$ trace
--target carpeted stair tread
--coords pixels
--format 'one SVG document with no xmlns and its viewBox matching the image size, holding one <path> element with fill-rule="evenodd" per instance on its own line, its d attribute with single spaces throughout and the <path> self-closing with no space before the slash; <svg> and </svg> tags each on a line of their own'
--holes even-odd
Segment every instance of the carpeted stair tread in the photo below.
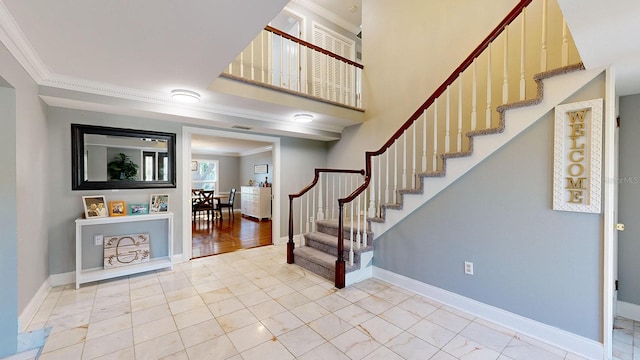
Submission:
<svg viewBox="0 0 640 360">
<path fill-rule="evenodd" d="M 294 249 L 294 255 L 295 263 L 304 268 L 330 280 L 334 280 L 335 276 L 335 265 L 337 258 L 334 256 L 308 246 L 303 246 Z M 348 261 L 346 258 L 346 273 L 360 269 L 360 264 L 356 263 L 352 266 L 350 266 Z"/>
<path fill-rule="evenodd" d="M 320 232 L 312 232 L 304 235 L 305 239 L 314 241 L 320 243 L 329 247 L 337 249 L 338 238 L 335 236 Z M 373 251 L 373 245 L 372 247 L 369 239 L 367 247 L 361 247 L 359 250 L 354 240 L 354 253 L 359 253 L 369 251 Z M 349 251 L 350 241 L 349 239 L 343 239 L 344 248 L 345 252 Z"/>
</svg>

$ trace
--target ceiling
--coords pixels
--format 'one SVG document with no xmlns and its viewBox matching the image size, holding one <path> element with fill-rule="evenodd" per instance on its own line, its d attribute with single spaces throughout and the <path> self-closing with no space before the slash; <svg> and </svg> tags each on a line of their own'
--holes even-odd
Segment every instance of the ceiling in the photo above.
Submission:
<svg viewBox="0 0 640 360">
<path fill-rule="evenodd" d="M 41 97 L 48 105 L 182 122 L 190 124 L 228 128 L 235 124 L 250 127 L 256 132 L 328 140 L 323 132 L 338 134 L 353 122 L 338 117 L 320 116 L 310 125 L 292 124 L 291 114 L 306 110 L 260 103 L 210 90 L 212 82 L 269 21 L 276 16 L 289 0 L 256 1 L 252 0 L 193 0 L 180 2 L 168 0 L 96 0 L 88 1 L 66 0 L 0 0 L 0 39 L 40 86 Z M 586 65 L 590 68 L 614 64 L 616 68 L 618 93 L 622 95 L 640 93 L 640 43 L 636 38 L 640 31 L 640 3 L 636 0 L 619 0 L 608 2 L 597 0 L 558 0 Z M 347 28 L 360 29 L 362 0 L 291 0 Z M 170 99 L 170 90 L 183 87 L 202 94 L 202 101 L 196 105 L 179 104 Z M 229 153 L 251 151 L 252 145 L 244 149 L 230 149 Z"/>
<path fill-rule="evenodd" d="M 308 110 L 259 102 L 210 90 L 212 84 L 223 70 L 283 8 L 289 0 L 256 1 L 252 0 L 196 0 L 182 1 L 160 0 L 96 0 L 88 1 L 66 0 L 0 0 L 0 39 L 40 86 L 41 97 L 48 105 L 173 121 L 190 124 L 228 128 L 237 125 L 251 127 L 254 132 L 329 140 L 325 133 L 340 134 L 345 126 L 353 125 L 354 121 L 320 113 L 312 124 L 299 125 L 292 122 L 291 115 Z M 358 7 L 360 0 L 293 0 L 334 7 L 323 11 L 340 13 L 337 17 L 348 16 L 350 21 L 358 18 L 345 5 L 352 2 Z M 200 103 L 192 105 L 178 103 L 169 98 L 172 89 L 188 89 L 202 94 Z"/>
</svg>

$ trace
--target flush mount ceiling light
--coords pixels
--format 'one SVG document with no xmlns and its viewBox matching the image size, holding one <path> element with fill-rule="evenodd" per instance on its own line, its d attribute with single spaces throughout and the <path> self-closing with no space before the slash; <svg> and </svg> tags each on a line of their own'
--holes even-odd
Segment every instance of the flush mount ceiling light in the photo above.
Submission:
<svg viewBox="0 0 640 360">
<path fill-rule="evenodd" d="M 176 89 L 171 92 L 171 96 L 173 100 L 185 103 L 198 103 L 200 100 L 200 96 L 201 95 L 196 92 L 188 90 L 180 89 Z"/>
<path fill-rule="evenodd" d="M 314 115 L 303 113 L 299 113 L 301 114 L 296 114 L 293 116 L 293 120 L 296 122 L 303 123 L 307 123 L 312 121 L 314 117 L 312 116 Z"/>
</svg>

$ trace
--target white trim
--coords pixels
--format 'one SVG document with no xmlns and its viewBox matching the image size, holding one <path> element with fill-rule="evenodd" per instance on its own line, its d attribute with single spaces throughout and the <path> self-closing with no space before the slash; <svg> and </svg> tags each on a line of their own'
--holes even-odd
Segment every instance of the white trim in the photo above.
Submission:
<svg viewBox="0 0 640 360">
<path fill-rule="evenodd" d="M 518 333 L 534 338 L 589 359 L 603 359 L 603 344 L 598 342 L 545 324 L 477 301 L 419 281 L 373 266 L 373 276 L 382 280 L 445 304 L 510 329 Z"/>
<path fill-rule="evenodd" d="M 211 129 L 183 126 L 182 131 L 182 179 L 190 179 L 191 147 L 191 136 L 195 134 L 256 141 L 267 142 L 272 143 L 272 162 L 273 166 L 272 191 L 272 239 L 280 239 L 280 221 L 281 217 L 280 210 L 280 187 L 282 182 L 281 171 L 282 167 L 280 163 L 281 155 L 280 138 L 276 137 Z M 183 244 L 182 248 L 183 260 L 187 261 L 191 259 L 192 250 L 191 211 L 183 211 L 182 226 L 182 232 Z M 190 181 L 183 181 L 182 191 L 183 209 L 190 209 L 191 205 L 191 186 Z"/>
<path fill-rule="evenodd" d="M 288 236 L 284 236 L 277 239 L 274 238 L 272 241 L 273 245 L 283 245 L 288 243 Z"/>
<path fill-rule="evenodd" d="M 615 92 L 615 69 L 611 68 L 606 69 L 604 123 L 604 150 L 603 164 L 604 170 L 603 205 L 604 209 L 603 222 L 603 318 L 602 328 L 605 360 L 611 358 L 613 353 L 613 332 L 614 300 L 614 267 L 616 263 L 614 259 L 618 255 L 614 248 L 617 234 L 615 228 L 617 210 L 616 171 L 616 144 L 615 137 L 617 125 L 616 119 Z"/>
<path fill-rule="evenodd" d="M 49 281 L 51 286 L 53 287 L 66 285 L 75 283 L 75 271 L 70 272 L 57 274 L 53 274 L 49 276 Z"/>
<path fill-rule="evenodd" d="M 358 282 L 371 278 L 373 275 L 373 261 L 374 251 L 368 251 L 360 254 L 360 269 L 358 270 L 346 273 L 345 278 L 345 285 L 349 286 Z"/>
<path fill-rule="evenodd" d="M 39 309 L 50 292 L 52 288 L 51 284 L 49 279 L 45 280 L 29 302 L 18 318 L 19 330 L 21 333 L 26 331 L 27 326 L 29 325 L 35 316 Z"/>
<path fill-rule="evenodd" d="M 636 321 L 640 321 L 640 305 L 638 305 L 618 300 L 616 304 L 617 308 L 617 312 L 616 315 L 619 316 Z M 612 330 L 607 332 L 612 333 Z"/>
</svg>

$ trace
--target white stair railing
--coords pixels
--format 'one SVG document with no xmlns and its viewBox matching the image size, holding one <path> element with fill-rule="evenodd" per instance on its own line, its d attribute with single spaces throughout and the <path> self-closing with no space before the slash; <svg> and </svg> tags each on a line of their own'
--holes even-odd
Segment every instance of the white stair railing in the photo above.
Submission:
<svg viewBox="0 0 640 360">
<path fill-rule="evenodd" d="M 231 78 L 237 78 L 258 84 L 308 96 L 313 96 L 329 102 L 360 109 L 362 105 L 361 98 L 362 65 L 354 61 L 334 53 L 269 26 L 267 26 L 238 56 L 234 61 L 230 63 L 221 76 Z"/>
</svg>

